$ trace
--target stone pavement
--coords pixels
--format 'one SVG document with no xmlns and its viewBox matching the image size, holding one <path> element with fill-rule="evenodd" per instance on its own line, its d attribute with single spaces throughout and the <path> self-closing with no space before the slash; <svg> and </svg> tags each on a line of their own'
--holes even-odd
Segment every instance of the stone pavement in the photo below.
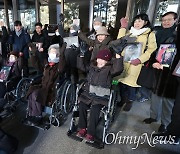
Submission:
<svg viewBox="0 0 180 154">
<path fill-rule="evenodd" d="M 70 115 L 65 123 L 60 127 L 52 127 L 48 130 L 44 131 L 39 129 L 22 125 L 20 119 L 24 116 L 24 112 L 22 109 L 18 109 L 16 113 L 16 117 L 12 119 L 8 119 L 3 125 L 3 129 L 4 129 L 11 134 L 17 137 L 19 141 L 19 147 L 16 154 L 128 154 L 171 154 L 175 154 L 180 153 L 180 145 L 164 145 L 157 144 L 153 147 L 149 145 L 147 139 L 144 144 L 139 144 L 138 148 L 133 150 L 136 146 L 136 144 L 128 142 L 128 143 L 121 141 L 120 145 L 118 139 L 116 145 L 114 140 L 107 141 L 114 143 L 110 145 L 106 145 L 104 149 L 98 149 L 90 147 L 83 142 L 80 142 L 73 140 L 66 135 L 66 133 L 69 127 L 70 119 Z M 160 124 L 158 123 L 154 123 L 150 125 L 145 124 L 141 121 L 149 116 L 149 102 L 139 103 L 135 102 L 131 111 L 129 112 L 125 112 L 118 109 L 118 113 L 113 124 L 110 129 L 110 132 L 115 134 L 118 132 L 121 137 L 128 136 L 139 137 L 144 133 L 148 133 L 149 138 L 153 131 L 157 131 Z"/>
</svg>

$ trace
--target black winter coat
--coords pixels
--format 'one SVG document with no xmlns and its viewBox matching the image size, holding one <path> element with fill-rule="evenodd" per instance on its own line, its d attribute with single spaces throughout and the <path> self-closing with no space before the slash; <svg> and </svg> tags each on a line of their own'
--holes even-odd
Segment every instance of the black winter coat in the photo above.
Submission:
<svg viewBox="0 0 180 154">
<path fill-rule="evenodd" d="M 84 63 L 84 59 L 80 57 L 78 57 L 77 60 L 77 67 L 81 70 L 88 73 L 87 79 L 87 83 L 82 88 L 82 92 L 80 93 L 79 100 L 80 101 L 87 104 L 101 104 L 106 106 L 108 102 L 107 101 L 100 98 L 95 97 L 89 93 L 89 89 L 90 85 L 111 89 L 112 78 L 115 76 L 120 74 L 123 70 L 123 60 L 122 56 L 120 59 L 113 59 L 109 62 L 103 67 L 102 68 L 98 68 L 95 63 L 92 62 L 90 66 L 86 66 Z"/>
<path fill-rule="evenodd" d="M 164 66 L 163 70 L 154 69 L 155 71 L 155 77 L 153 85 L 154 85 L 153 92 L 153 93 L 158 95 L 159 96 L 168 98 L 175 99 L 177 88 L 177 82 L 176 77 L 172 75 L 172 73 L 174 69 L 176 64 L 177 64 L 178 60 L 177 55 L 174 59 L 172 66 L 172 67 L 169 68 L 165 67 Z M 160 44 L 169 43 L 175 43 L 175 37 L 176 39 L 175 32 L 175 26 L 172 27 L 167 29 L 161 27 L 157 29 L 156 36 L 157 41 L 159 46 L 158 47 L 159 49 Z M 151 60 L 150 61 L 156 62 L 155 56 L 156 57 L 155 53 L 157 53 L 158 52 L 154 52 L 154 55 L 151 56 Z"/>
<path fill-rule="evenodd" d="M 46 33 L 42 31 L 40 35 L 35 31 L 34 30 L 34 35 L 32 37 L 32 42 L 35 42 L 42 43 L 42 47 L 44 50 L 44 52 L 47 52 L 48 49 L 50 44 L 49 42 L 49 38 L 47 34 L 46 36 Z"/>
</svg>

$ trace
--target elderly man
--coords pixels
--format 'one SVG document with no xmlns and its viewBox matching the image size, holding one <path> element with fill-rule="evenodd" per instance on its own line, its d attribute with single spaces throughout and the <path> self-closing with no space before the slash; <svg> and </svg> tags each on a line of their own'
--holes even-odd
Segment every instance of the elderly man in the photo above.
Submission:
<svg viewBox="0 0 180 154">
<path fill-rule="evenodd" d="M 166 128 L 167 126 L 171 121 L 172 107 L 173 109 L 175 97 L 177 89 L 177 82 L 176 78 L 172 74 L 173 67 L 164 67 L 155 59 L 156 55 L 156 51 L 152 58 L 151 58 L 153 63 L 152 65 L 155 71 L 154 87 L 153 92 L 151 98 L 150 114 L 150 118 L 145 119 L 144 122 L 147 124 L 158 121 L 161 117 L 161 124 L 157 132 L 162 132 L 160 133 L 166 132 Z M 166 12 L 162 17 L 162 26 L 158 27 L 155 27 L 156 35 L 156 39 L 158 47 L 162 44 L 166 43 L 170 44 L 174 44 L 175 42 L 175 34 L 177 14 L 173 12 Z M 176 63 L 176 60 L 174 59 L 173 63 Z"/>
</svg>

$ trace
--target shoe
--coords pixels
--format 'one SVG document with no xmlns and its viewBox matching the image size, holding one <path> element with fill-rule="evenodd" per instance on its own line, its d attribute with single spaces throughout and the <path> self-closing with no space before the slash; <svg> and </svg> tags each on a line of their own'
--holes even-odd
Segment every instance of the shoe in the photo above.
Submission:
<svg viewBox="0 0 180 154">
<path fill-rule="evenodd" d="M 167 130 L 165 126 L 166 125 L 161 124 L 158 130 L 159 133 L 163 133 L 167 132 Z"/>
<path fill-rule="evenodd" d="M 149 100 L 148 98 L 147 98 L 141 98 L 136 101 L 142 103 Z"/>
<path fill-rule="evenodd" d="M 87 133 L 87 131 L 84 127 L 84 129 L 80 129 L 78 132 L 76 136 L 80 137 L 81 138 L 85 137 Z"/>
<path fill-rule="evenodd" d="M 33 123 L 34 125 L 38 125 L 42 123 L 42 116 L 30 116 L 29 121 Z"/>
<path fill-rule="evenodd" d="M 126 103 L 126 99 L 123 99 L 119 102 L 117 102 L 117 106 L 120 107 L 121 107 Z"/>
<path fill-rule="evenodd" d="M 151 124 L 153 122 L 157 122 L 157 120 L 152 118 L 147 118 L 142 121 L 147 124 Z"/>
<path fill-rule="evenodd" d="M 88 134 L 86 134 L 85 140 L 87 141 L 85 142 L 94 143 L 94 137 L 92 135 Z"/>
<path fill-rule="evenodd" d="M 127 103 L 126 101 L 125 107 L 124 105 L 123 111 L 127 111 L 126 112 L 130 111 L 131 107 L 132 109 L 132 104 L 133 102 L 132 101 L 128 101 Z"/>
</svg>

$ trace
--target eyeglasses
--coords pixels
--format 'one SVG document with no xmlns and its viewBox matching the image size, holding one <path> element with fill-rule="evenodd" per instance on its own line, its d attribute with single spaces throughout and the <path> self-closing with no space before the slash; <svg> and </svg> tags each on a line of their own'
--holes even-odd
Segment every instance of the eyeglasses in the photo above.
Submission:
<svg viewBox="0 0 180 154">
<path fill-rule="evenodd" d="M 162 22 L 169 22 L 174 20 L 174 18 L 170 18 L 166 19 L 162 19 Z"/>
</svg>

